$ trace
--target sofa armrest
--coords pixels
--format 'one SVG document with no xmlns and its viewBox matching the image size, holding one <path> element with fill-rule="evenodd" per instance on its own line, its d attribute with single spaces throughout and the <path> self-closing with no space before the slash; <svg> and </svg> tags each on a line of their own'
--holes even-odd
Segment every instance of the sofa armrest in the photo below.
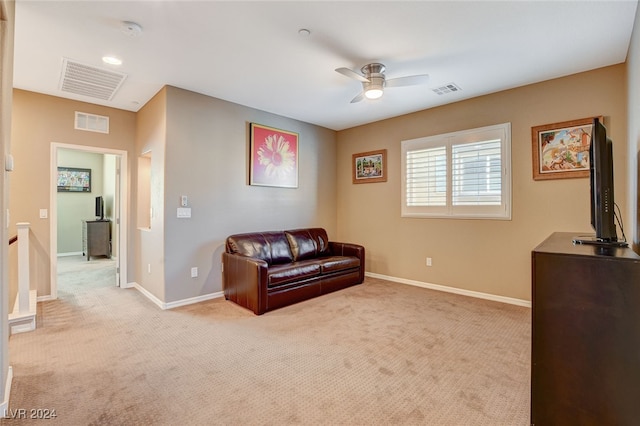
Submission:
<svg viewBox="0 0 640 426">
<path fill-rule="evenodd" d="M 259 315 L 265 312 L 267 308 L 267 275 L 268 265 L 266 261 L 241 255 L 222 252 L 223 270 L 223 287 L 226 299 L 234 302 L 248 309 L 252 310 L 255 314 Z"/>
<path fill-rule="evenodd" d="M 361 245 L 350 243 L 346 243 L 330 241 L 329 246 L 332 255 L 339 256 L 350 256 L 357 257 L 360 261 L 360 275 L 359 282 L 364 282 L 365 264 L 365 248 Z"/>
</svg>

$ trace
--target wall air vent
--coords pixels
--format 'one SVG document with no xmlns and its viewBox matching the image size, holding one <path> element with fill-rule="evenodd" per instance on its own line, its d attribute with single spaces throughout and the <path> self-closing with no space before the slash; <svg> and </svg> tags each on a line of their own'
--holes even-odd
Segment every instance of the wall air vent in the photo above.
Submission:
<svg viewBox="0 0 640 426">
<path fill-rule="evenodd" d="M 61 74 L 60 87 L 61 91 L 94 98 L 104 100 L 111 100 L 126 78 L 126 74 L 115 72 L 113 71 L 75 62 L 65 58 L 63 61 L 63 66 Z"/>
<path fill-rule="evenodd" d="M 74 128 L 77 130 L 82 130 L 95 132 L 109 134 L 109 117 L 85 113 L 76 111 L 75 114 L 75 124 Z"/>
<path fill-rule="evenodd" d="M 443 86 L 436 88 L 432 88 L 433 92 L 439 95 L 442 95 L 454 92 L 458 92 L 462 89 L 454 83 L 450 83 Z"/>
</svg>

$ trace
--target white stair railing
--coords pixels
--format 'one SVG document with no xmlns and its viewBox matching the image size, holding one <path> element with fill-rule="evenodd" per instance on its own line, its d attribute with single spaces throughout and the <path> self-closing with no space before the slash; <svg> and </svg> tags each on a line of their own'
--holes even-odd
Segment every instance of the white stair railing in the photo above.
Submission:
<svg viewBox="0 0 640 426">
<path fill-rule="evenodd" d="M 30 251 L 29 244 L 30 223 L 26 222 L 16 223 L 18 232 L 18 292 L 13 312 L 9 314 L 9 325 L 12 334 L 34 330 L 36 326 L 36 312 L 37 294 L 36 290 L 30 290 L 30 264 L 29 255 Z"/>
<path fill-rule="evenodd" d="M 30 223 L 26 222 L 17 223 L 18 237 L 18 287 L 19 309 L 18 314 L 22 315 L 29 313 L 30 306 L 29 305 L 30 280 L 29 271 L 29 231 Z"/>
</svg>

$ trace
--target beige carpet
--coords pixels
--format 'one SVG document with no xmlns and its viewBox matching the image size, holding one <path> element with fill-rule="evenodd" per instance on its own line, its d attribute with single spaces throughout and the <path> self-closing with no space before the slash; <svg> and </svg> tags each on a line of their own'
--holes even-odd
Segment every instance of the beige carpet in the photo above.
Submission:
<svg viewBox="0 0 640 426">
<path fill-rule="evenodd" d="M 15 413 L 17 409 L 55 409 L 55 420 L 1 420 L 0 424 L 131 425 L 390 425 L 529 425 L 530 371 L 530 310 L 368 278 L 364 284 L 259 316 L 221 299 L 166 311 L 160 310 L 136 290 L 100 285 L 72 286 L 64 293 L 60 284 L 60 300 L 39 303 L 38 330 L 10 337 L 10 363 L 15 371 L 9 408 Z"/>
</svg>

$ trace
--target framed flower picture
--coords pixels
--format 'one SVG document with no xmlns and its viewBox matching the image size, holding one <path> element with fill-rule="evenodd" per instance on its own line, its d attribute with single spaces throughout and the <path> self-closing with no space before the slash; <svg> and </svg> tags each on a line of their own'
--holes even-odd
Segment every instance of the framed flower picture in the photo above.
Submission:
<svg viewBox="0 0 640 426">
<path fill-rule="evenodd" d="M 278 129 L 250 122 L 250 185 L 294 188 L 298 188 L 298 133 Z"/>
</svg>

